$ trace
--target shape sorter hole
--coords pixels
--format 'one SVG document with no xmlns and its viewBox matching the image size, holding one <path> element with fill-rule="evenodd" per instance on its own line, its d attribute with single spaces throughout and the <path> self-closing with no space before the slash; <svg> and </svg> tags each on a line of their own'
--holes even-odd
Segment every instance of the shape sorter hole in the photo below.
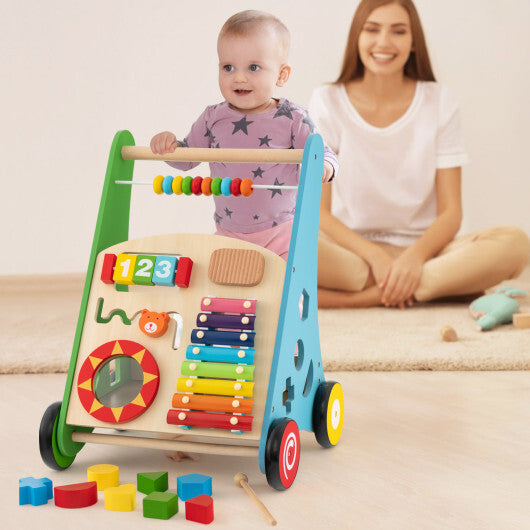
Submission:
<svg viewBox="0 0 530 530">
<path fill-rule="evenodd" d="M 291 404 L 294 399 L 294 387 L 291 383 L 291 378 L 286 379 L 286 385 L 285 389 L 283 393 L 283 404 L 286 408 L 286 412 L 289 413 L 291 412 Z"/>
<path fill-rule="evenodd" d="M 313 384 L 313 361 L 311 361 L 309 367 L 303 391 L 303 396 L 306 397 L 309 395 Z"/>
<path fill-rule="evenodd" d="M 127 355 L 117 355 L 103 363 L 98 369 L 94 377 L 94 394 L 99 402 L 104 406 L 113 408 L 122 407 L 130 403 L 139 393 L 143 387 L 144 377 L 144 373 L 140 365 L 137 360 Z"/>
<path fill-rule="evenodd" d="M 300 370 L 303 364 L 304 354 L 304 347 L 303 342 L 300 338 L 296 343 L 295 345 L 294 354 L 294 363 L 296 370 Z"/>
<path fill-rule="evenodd" d="M 306 290 L 304 288 L 299 299 L 299 314 L 300 318 L 302 321 L 306 320 L 308 316 L 309 306 L 309 296 Z"/>
</svg>

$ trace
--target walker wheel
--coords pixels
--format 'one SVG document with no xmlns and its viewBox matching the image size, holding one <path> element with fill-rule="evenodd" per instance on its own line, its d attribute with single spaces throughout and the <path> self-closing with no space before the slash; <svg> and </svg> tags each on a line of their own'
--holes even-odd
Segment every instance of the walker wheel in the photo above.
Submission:
<svg viewBox="0 0 530 530">
<path fill-rule="evenodd" d="M 41 420 L 39 431 L 39 447 L 42 460 L 47 466 L 55 470 L 62 470 L 67 468 L 71 465 L 75 458 L 62 455 L 59 450 L 57 442 L 56 432 L 60 409 L 62 404 L 60 401 L 54 403 L 47 408 Z"/>
<path fill-rule="evenodd" d="M 344 420 L 344 397 L 341 385 L 337 382 L 329 381 L 320 384 L 317 390 L 313 406 L 313 429 L 317 440 L 320 445 L 327 448 L 331 447 L 337 444 L 341 436 Z"/>
<path fill-rule="evenodd" d="M 271 427 L 267 440 L 265 450 L 265 463 L 266 475 L 269 485 L 275 489 L 280 491 L 288 489 L 293 483 L 297 473 L 300 455 L 300 443 L 299 430 L 296 422 L 288 418 L 284 418 L 274 423 Z"/>
</svg>

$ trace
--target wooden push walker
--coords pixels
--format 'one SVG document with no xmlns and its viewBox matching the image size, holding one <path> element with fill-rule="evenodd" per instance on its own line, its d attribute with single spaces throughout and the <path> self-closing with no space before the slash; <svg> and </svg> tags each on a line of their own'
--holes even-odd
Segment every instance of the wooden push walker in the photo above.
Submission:
<svg viewBox="0 0 530 530">
<path fill-rule="evenodd" d="M 321 180 L 324 156 L 323 140 L 316 134 L 309 137 L 303 150 L 177 148 L 173 154 L 154 155 L 149 148 L 135 147 L 132 135 L 127 130 L 116 133 L 110 153 L 63 400 L 49 406 L 40 422 L 39 443 L 44 463 L 56 470 L 68 468 L 86 442 L 243 456 L 258 456 L 260 468 L 274 489 L 289 489 L 296 476 L 300 454 L 299 430 L 312 431 L 323 448 L 337 445 L 343 428 L 344 400 L 340 383 L 325 381 L 320 350 L 317 305 L 317 250 Z M 287 262 L 269 250 L 241 240 L 207 234 L 171 234 L 128 240 L 131 189 L 134 160 L 168 160 L 216 162 L 302 163 L 289 253 Z M 197 184 L 196 179 L 167 178 L 153 184 L 156 192 L 194 194 L 252 192 L 240 182 Z"/>
</svg>

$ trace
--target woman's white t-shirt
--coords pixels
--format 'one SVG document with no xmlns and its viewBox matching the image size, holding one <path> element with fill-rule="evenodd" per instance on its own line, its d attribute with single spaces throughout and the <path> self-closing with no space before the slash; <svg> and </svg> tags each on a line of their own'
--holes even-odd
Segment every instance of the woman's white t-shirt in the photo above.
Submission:
<svg viewBox="0 0 530 530">
<path fill-rule="evenodd" d="M 445 86 L 432 82 L 417 82 L 414 97 L 405 114 L 389 126 L 381 128 L 370 125 L 359 114 L 350 101 L 343 84 L 325 85 L 314 91 L 309 107 L 309 111 L 325 141 L 339 156 L 339 176 L 333 183 L 332 213 L 346 225 L 368 239 L 405 247 L 414 243 L 435 220 L 437 212 L 435 185 L 436 169 L 458 167 L 468 162 L 461 135 L 458 102 Z"/>
</svg>

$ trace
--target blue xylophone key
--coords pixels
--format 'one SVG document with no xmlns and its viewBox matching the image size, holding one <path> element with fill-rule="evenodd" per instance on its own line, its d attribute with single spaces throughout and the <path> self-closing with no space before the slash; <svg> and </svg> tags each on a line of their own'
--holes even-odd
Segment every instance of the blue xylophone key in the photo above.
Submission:
<svg viewBox="0 0 530 530">
<path fill-rule="evenodd" d="M 255 332 L 217 331 L 194 329 L 191 334 L 191 342 L 195 344 L 220 345 L 225 346 L 234 346 L 239 347 L 243 346 L 254 347 Z"/>
<path fill-rule="evenodd" d="M 254 364 L 255 349 L 251 348 L 237 349 L 236 348 L 212 346 L 198 345 L 188 345 L 186 351 L 186 359 L 191 360 L 218 362 L 238 363 L 241 364 Z"/>
<path fill-rule="evenodd" d="M 196 323 L 197 327 L 219 328 L 241 330 L 254 330 L 255 319 L 255 315 L 230 315 L 224 314 L 198 313 Z"/>
</svg>

